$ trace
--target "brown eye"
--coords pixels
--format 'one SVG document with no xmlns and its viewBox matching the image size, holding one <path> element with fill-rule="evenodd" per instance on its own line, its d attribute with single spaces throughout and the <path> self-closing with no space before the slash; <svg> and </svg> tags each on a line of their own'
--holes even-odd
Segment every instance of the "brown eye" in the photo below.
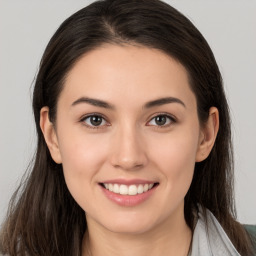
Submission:
<svg viewBox="0 0 256 256">
<path fill-rule="evenodd" d="M 173 117 L 166 115 L 158 115 L 151 119 L 149 123 L 147 123 L 151 126 L 159 126 L 159 127 L 163 126 L 163 127 L 175 122 L 175 119 Z"/>
<path fill-rule="evenodd" d="M 155 123 L 160 126 L 162 126 L 166 124 L 167 120 L 166 116 L 157 116 L 155 119 Z"/>
<path fill-rule="evenodd" d="M 95 126 L 99 126 L 102 122 L 102 117 L 97 116 L 93 116 L 89 118 L 92 125 Z"/>
<path fill-rule="evenodd" d="M 106 122 L 104 118 L 98 115 L 90 115 L 92 116 L 88 116 L 82 120 L 87 126 L 96 127 L 106 125 L 107 122 Z"/>
</svg>

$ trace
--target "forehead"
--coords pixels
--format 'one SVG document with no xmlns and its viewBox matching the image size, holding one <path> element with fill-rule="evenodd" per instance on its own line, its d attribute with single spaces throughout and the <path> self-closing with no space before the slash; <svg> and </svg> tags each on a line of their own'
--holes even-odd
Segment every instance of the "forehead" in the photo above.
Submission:
<svg viewBox="0 0 256 256">
<path fill-rule="evenodd" d="M 142 103 L 145 101 L 167 96 L 183 98 L 183 100 L 194 100 L 194 95 L 191 90 L 189 85 L 187 71 L 179 62 L 159 50 L 144 47 L 132 46 L 103 45 L 103 46 L 87 53 L 77 62 L 67 75 L 61 97 L 66 101 L 73 101 L 82 96 L 103 99 L 111 102 L 123 104 L 124 102 L 133 104 Z"/>
</svg>

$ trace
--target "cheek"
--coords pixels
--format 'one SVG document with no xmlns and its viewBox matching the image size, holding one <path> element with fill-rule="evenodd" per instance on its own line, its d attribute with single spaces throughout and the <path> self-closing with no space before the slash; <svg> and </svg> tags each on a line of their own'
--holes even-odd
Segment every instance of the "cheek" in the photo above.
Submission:
<svg viewBox="0 0 256 256">
<path fill-rule="evenodd" d="M 197 150 L 198 146 L 198 130 L 183 129 L 176 132 L 171 133 L 165 137 L 159 138 L 155 138 L 153 142 L 154 146 L 152 146 L 151 158 L 157 167 L 168 182 L 166 184 L 169 190 L 187 190 L 189 187 L 193 177 L 196 155 Z"/>
<path fill-rule="evenodd" d="M 107 149 L 107 143 L 105 143 L 106 138 L 98 134 L 88 134 L 80 127 L 76 128 L 71 128 L 61 132 L 59 138 L 59 143 L 61 155 L 62 159 L 63 167 L 68 172 L 72 172 L 73 175 L 82 175 L 86 174 L 89 175 L 92 173 L 105 161 Z"/>
<path fill-rule="evenodd" d="M 66 183 L 69 190 L 73 197 L 81 207 L 85 210 L 85 202 L 93 199 L 93 191 L 90 190 L 92 184 L 97 183 L 96 177 L 106 159 L 106 151 L 107 153 L 106 143 L 104 143 L 104 136 L 97 136 L 87 135 L 83 132 L 74 130 L 73 131 L 69 130 L 70 131 L 63 132 L 59 134 L 59 144 L 62 160 L 63 169 Z M 66 134 L 72 134 L 72 136 L 66 136 Z"/>
<path fill-rule="evenodd" d="M 152 141 L 153 146 L 151 146 L 152 150 L 152 156 L 158 156 L 154 159 L 162 159 L 163 163 L 167 162 L 171 163 L 182 164 L 180 165 L 186 164 L 187 161 L 194 162 L 198 146 L 198 133 L 184 129 L 184 132 L 180 131 L 179 132 L 171 133 L 165 136 L 155 136 Z"/>
</svg>

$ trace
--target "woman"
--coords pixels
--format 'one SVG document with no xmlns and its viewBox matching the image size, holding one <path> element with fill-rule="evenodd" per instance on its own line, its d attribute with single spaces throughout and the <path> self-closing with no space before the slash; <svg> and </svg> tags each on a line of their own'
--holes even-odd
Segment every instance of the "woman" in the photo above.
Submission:
<svg viewBox="0 0 256 256">
<path fill-rule="evenodd" d="M 233 199 L 233 174 L 229 111 L 222 85 L 221 75 L 213 55 L 205 39 L 189 20 L 169 5 L 156 0 L 108 0 L 96 2 L 74 14 L 63 23 L 49 42 L 42 59 L 34 88 L 33 105 L 38 138 L 36 158 L 29 178 L 14 196 L 7 219 L 1 232 L 1 252 L 9 255 L 106 255 L 253 255 L 253 234 L 235 220 L 235 209 Z"/>
</svg>

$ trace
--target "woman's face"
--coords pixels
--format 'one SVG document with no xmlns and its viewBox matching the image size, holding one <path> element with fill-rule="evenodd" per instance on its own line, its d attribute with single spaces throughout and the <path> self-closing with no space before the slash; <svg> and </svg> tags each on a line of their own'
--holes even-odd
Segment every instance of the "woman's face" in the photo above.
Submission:
<svg viewBox="0 0 256 256">
<path fill-rule="evenodd" d="M 167 223 L 175 225 L 184 219 L 183 211 L 184 207 L 184 199 L 192 180 L 195 162 L 201 157 L 200 146 L 203 137 L 198 121 L 196 98 L 190 88 L 186 71 L 184 67 L 161 51 L 142 47 L 128 46 L 105 45 L 84 55 L 75 65 L 69 73 L 65 81 L 64 88 L 60 95 L 57 107 L 56 134 L 56 149 L 51 151 L 53 158 L 56 162 L 62 163 L 66 182 L 70 192 L 78 204 L 84 209 L 89 227 L 93 225 L 116 232 L 135 233 L 145 232 Z"/>
</svg>

